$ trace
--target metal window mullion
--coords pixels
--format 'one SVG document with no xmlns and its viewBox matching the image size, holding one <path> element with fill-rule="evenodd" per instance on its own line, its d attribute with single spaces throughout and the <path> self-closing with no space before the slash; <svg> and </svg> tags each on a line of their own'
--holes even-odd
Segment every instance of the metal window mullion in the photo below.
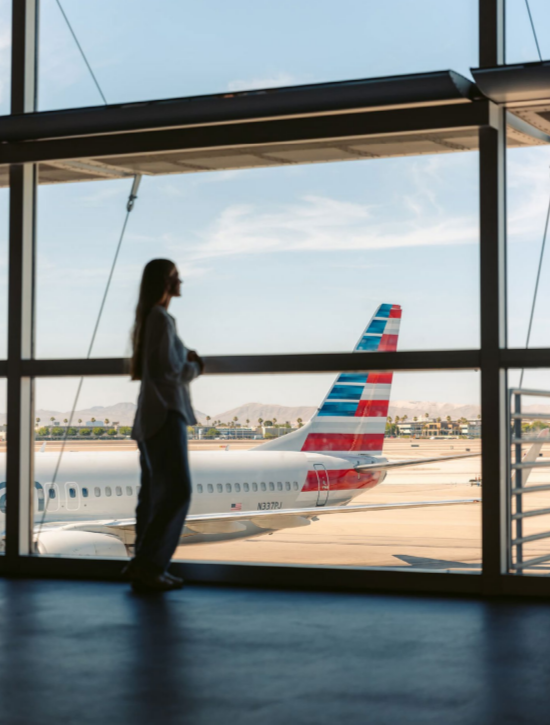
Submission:
<svg viewBox="0 0 550 725">
<path fill-rule="evenodd" d="M 33 381 L 23 374 L 22 363 L 33 355 L 34 326 L 35 199 L 37 167 L 31 164 L 10 166 L 9 236 L 8 328 L 7 393 L 7 419 L 8 423 L 6 471 L 7 492 L 6 527 L 6 559 L 10 570 L 16 570 L 20 556 L 31 552 L 33 479 Z M 12 15 L 11 113 L 18 114 L 32 112 L 36 109 L 37 44 L 38 0 L 12 0 Z"/>
<path fill-rule="evenodd" d="M 500 368 L 500 349 L 506 345 L 505 252 L 505 129 L 504 110 L 493 107 L 493 126 L 480 130 L 480 291 L 481 313 L 481 400 L 483 425 L 482 434 L 482 475 L 484 491 L 482 517 L 483 570 L 484 588 L 489 594 L 499 591 L 500 577 L 506 566 L 507 516 L 507 486 L 506 473 L 508 469 L 506 453 L 506 372 Z"/>
</svg>

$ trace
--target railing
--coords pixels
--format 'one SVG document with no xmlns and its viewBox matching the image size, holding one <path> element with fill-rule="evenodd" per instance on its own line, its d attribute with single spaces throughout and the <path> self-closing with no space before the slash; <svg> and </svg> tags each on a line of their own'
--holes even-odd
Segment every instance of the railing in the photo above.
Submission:
<svg viewBox="0 0 550 725">
<path fill-rule="evenodd" d="M 548 420 L 550 425 L 550 413 L 542 413 L 522 412 L 522 396 L 550 398 L 550 392 L 530 389 L 511 389 L 510 394 L 510 405 L 512 428 L 512 459 L 508 481 L 508 565 L 510 570 L 520 573 L 550 560 L 550 554 L 525 559 L 523 546 L 528 543 L 550 538 L 550 530 L 523 536 L 523 523 L 525 519 L 550 514 L 550 507 L 524 511 L 524 495 L 550 491 L 550 484 L 525 486 L 527 478 L 534 469 L 550 468 L 550 461 L 525 461 L 523 457 L 523 445 L 542 443 L 540 436 L 523 436 L 522 421 L 529 420 Z M 513 512 L 513 503 L 515 499 L 515 512 Z M 550 438 L 542 440 L 550 442 Z M 515 537 L 513 528 L 515 522 Z"/>
</svg>

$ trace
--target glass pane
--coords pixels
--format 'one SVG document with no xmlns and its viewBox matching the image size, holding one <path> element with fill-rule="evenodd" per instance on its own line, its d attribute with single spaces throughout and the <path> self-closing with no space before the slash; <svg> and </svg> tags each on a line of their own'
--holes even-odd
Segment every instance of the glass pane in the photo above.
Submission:
<svg viewBox="0 0 550 725">
<path fill-rule="evenodd" d="M 204 354 L 230 354 L 351 350 L 375 311 L 381 303 L 400 304 L 404 315 L 398 349 L 474 348 L 479 346 L 479 310 L 478 153 L 321 164 L 240 171 L 144 178 L 129 223 L 93 352 L 93 356 L 124 356 L 130 352 L 129 337 L 142 267 L 154 256 L 175 259 L 184 280 L 182 298 L 173 300 L 170 310 L 186 343 Z M 85 357 L 124 218 L 126 200 L 132 184 L 129 180 L 45 186 L 40 187 L 38 224 L 37 351 L 40 357 Z"/>
<path fill-rule="evenodd" d="M 372 374 L 204 377 L 192 385 L 199 426 L 189 431 L 193 493 L 190 513 L 176 559 L 357 566 L 372 566 L 478 572 L 481 566 L 480 456 L 397 468 L 384 474 L 375 463 L 480 453 L 479 375 L 473 372 L 394 374 Z M 37 380 L 38 437 L 35 461 L 37 481 L 44 487 L 46 505 L 45 520 L 39 539 L 39 550 L 46 555 L 122 556 L 133 551 L 133 526 L 121 529 L 104 521 L 132 520 L 139 480 L 138 453 L 119 425 L 119 437 L 93 430 L 104 417 L 126 424 L 131 422 L 138 387 L 121 379 L 86 379 L 75 419 L 92 432 L 72 431 L 53 494 L 49 485 L 59 449 L 58 432 L 63 429 L 78 380 Z M 70 531 L 47 527 L 61 521 L 76 524 Z M 216 523 L 203 517 L 214 512 L 225 517 Z M 343 514 L 326 514 L 333 506 L 342 507 Z M 349 506 L 364 507 L 348 514 Z M 356 468 L 374 463 L 375 469 Z M 334 416 L 334 406 L 342 406 Z"/>
<path fill-rule="evenodd" d="M 0 533 L 0 554 L 4 553 L 5 518 L 6 510 L 6 444 L 7 428 L 6 383 L 5 379 L 0 379 Z"/>
<path fill-rule="evenodd" d="M 7 313 L 8 291 L 8 260 L 9 210 L 9 189 L 0 189 L 0 358 L 7 359 Z"/>
<path fill-rule="evenodd" d="M 538 61 L 539 57 L 535 37 L 529 16 L 529 12 L 525 0 L 506 0 L 505 6 L 506 10 L 506 63 L 513 63 Z M 543 59 L 548 59 L 550 55 L 550 35 L 548 31 L 550 23 L 550 6 L 546 0 L 529 0 L 531 15 L 541 53 Z"/>
<path fill-rule="evenodd" d="M 507 233 L 508 255 L 507 265 L 508 275 L 508 346 L 513 347 L 525 347 L 527 343 L 530 319 L 540 261 L 543 238 L 550 199 L 550 176 L 548 172 L 550 161 L 550 147 L 536 147 L 529 149 L 509 149 L 507 153 L 507 182 L 508 186 L 507 205 L 508 228 Z M 529 343 L 529 347 L 550 347 L 550 329 L 547 312 L 550 304 L 550 263 L 547 243 L 540 270 L 540 278 Z"/>
<path fill-rule="evenodd" d="M 11 0 L 0 0 L 0 115 L 10 114 L 11 64 L 11 14 L 12 4 Z"/>
<path fill-rule="evenodd" d="M 510 499 L 510 517 L 508 529 L 508 572 L 525 575 L 550 575 L 550 472 L 550 369 L 523 371 L 509 370 L 508 380 L 510 391 L 520 387 L 525 393 L 511 395 L 511 413 L 518 415 L 510 420 L 511 445 L 510 450 L 511 469 L 508 492 Z M 540 393 L 534 395 L 529 390 Z"/>
<path fill-rule="evenodd" d="M 106 0 L 64 0 L 63 6 L 109 104 L 159 98 L 188 96 L 409 73 L 453 69 L 468 76 L 470 67 L 477 67 L 477 0 L 463 0 L 453 3 L 436 0 L 393 0 L 390 4 L 371 0 L 344 0 L 337 5 L 330 1 L 281 0 L 276 6 L 251 0 L 211 0 L 207 4 L 166 0 L 160 13 L 144 2 L 134 3 L 130 12 L 126 3 L 113 3 Z M 50 2 L 41 5 L 40 42 L 40 109 L 101 105 L 102 99 L 88 71 L 56 3 Z"/>
</svg>

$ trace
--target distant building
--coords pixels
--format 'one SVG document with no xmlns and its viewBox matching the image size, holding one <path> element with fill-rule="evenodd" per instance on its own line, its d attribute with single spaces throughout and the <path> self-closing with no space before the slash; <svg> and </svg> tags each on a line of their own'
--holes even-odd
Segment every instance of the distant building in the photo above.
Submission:
<svg viewBox="0 0 550 725">
<path fill-rule="evenodd" d="M 424 422 L 420 421 L 407 421 L 403 423 L 398 423 L 397 428 L 400 436 L 421 437 L 424 424 Z"/>
<path fill-rule="evenodd" d="M 209 435 L 209 433 L 213 428 L 212 426 L 208 427 L 199 427 L 194 428 L 194 437 L 197 439 L 215 439 L 217 438 L 230 440 L 243 439 L 252 439 L 261 437 L 257 431 L 251 428 L 215 428 L 216 432 L 215 435 Z"/>
<path fill-rule="evenodd" d="M 281 426 L 262 426 L 261 429 L 263 438 L 270 437 L 279 437 L 291 432 L 294 429 Z"/>
</svg>

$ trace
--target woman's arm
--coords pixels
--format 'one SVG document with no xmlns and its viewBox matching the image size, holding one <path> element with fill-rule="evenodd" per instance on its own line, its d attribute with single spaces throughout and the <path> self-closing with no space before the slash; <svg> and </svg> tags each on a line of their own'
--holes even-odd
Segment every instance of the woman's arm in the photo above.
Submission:
<svg viewBox="0 0 550 725">
<path fill-rule="evenodd" d="M 168 318 L 162 313 L 158 313 L 153 309 L 149 314 L 146 324 L 144 356 L 146 360 L 149 374 L 152 379 L 164 379 L 169 376 L 178 375 L 182 366 L 174 352 L 173 339 L 175 334 Z"/>
<path fill-rule="evenodd" d="M 194 350 L 188 350 L 186 353 L 186 361 L 180 375 L 180 380 L 183 382 L 188 383 L 200 375 L 203 371 L 204 366 L 202 360 Z"/>
</svg>

